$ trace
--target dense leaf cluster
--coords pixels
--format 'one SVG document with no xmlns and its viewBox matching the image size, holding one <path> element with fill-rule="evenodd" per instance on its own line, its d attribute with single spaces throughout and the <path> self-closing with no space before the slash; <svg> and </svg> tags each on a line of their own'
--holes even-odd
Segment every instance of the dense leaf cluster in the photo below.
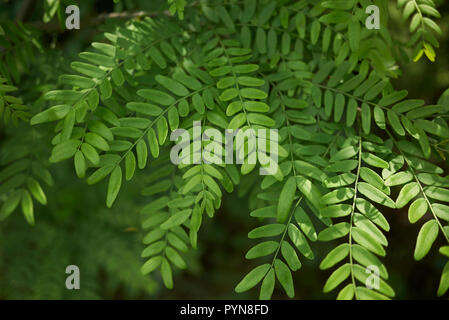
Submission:
<svg viewBox="0 0 449 320">
<path fill-rule="evenodd" d="M 197 248 L 199 231 L 205 216 L 212 218 L 221 204 L 224 192 L 231 193 L 245 181 L 248 192 L 249 215 L 260 222 L 260 226 L 248 232 L 248 238 L 256 240 L 244 257 L 261 261 L 234 289 L 244 293 L 260 283 L 260 299 L 269 299 L 278 282 L 289 297 L 294 297 L 293 273 L 301 268 L 303 259 L 313 260 L 321 242 L 333 241 L 334 247 L 321 262 L 320 270 L 333 269 L 323 289 L 326 293 L 338 288 L 337 299 L 383 299 L 395 297 L 395 292 L 388 282 L 388 270 L 381 260 L 388 252 L 387 232 L 391 230 L 384 209 L 407 208 L 410 223 L 423 223 L 416 240 L 414 258 L 419 260 L 426 256 L 438 236 L 446 240 L 439 252 L 449 259 L 449 180 L 444 170 L 446 160 L 444 147 L 449 138 L 448 114 L 449 104 L 445 94 L 436 105 L 426 105 L 424 101 L 407 98 L 407 91 L 394 89 L 391 79 L 399 75 L 397 43 L 389 34 L 387 1 L 344 0 L 298 1 L 245 0 L 241 1 L 200 1 L 186 5 L 185 1 L 169 1 L 171 14 L 177 11 L 181 20 L 166 17 L 131 19 L 105 32 L 103 41 L 95 42 L 70 65 L 71 72 L 58 76 L 59 86 L 44 90 L 40 112 L 28 109 L 20 99 L 6 94 L 14 91 L 28 60 L 20 57 L 40 48 L 35 38 L 21 50 L 16 39 L 5 39 L 20 54 L 7 54 L 1 68 L 0 111 L 7 125 L 9 119 L 29 121 L 33 129 L 52 128 L 52 137 L 40 137 L 52 151 L 3 145 L 0 176 L 0 219 L 5 219 L 20 205 L 28 222 L 34 224 L 34 203 L 47 204 L 42 183 L 53 184 L 47 164 L 71 160 L 77 176 L 92 185 L 107 179 L 106 206 L 112 207 L 121 189 L 129 185 L 139 170 L 144 170 L 146 185 L 141 191 L 149 203 L 141 209 L 145 261 L 141 270 L 144 275 L 159 269 L 166 288 L 173 288 L 173 268 L 188 268 L 183 253 Z M 194 121 L 200 121 L 203 129 L 279 129 L 279 162 L 274 175 L 260 176 L 257 169 L 267 163 L 259 157 L 257 164 L 172 164 L 168 156 L 175 142 L 170 140 L 170 133 L 179 128 L 191 131 Z M 436 34 L 441 31 L 432 19 L 439 16 L 432 1 L 397 1 L 406 20 L 410 17 L 411 45 L 418 48 L 417 59 L 424 53 L 431 60 L 435 60 Z M 365 7 L 374 3 L 381 9 L 381 30 L 365 29 Z M 373 290 L 365 286 L 370 265 L 379 268 L 379 286 Z M 438 295 L 443 295 L 449 289 L 449 260 L 443 269 Z M 31 36 L 23 26 L 9 27 L 23 37 Z M 192 144 L 193 157 L 211 142 L 203 141 L 199 149 Z M 242 151 L 244 160 L 249 158 L 249 148 Z"/>
</svg>

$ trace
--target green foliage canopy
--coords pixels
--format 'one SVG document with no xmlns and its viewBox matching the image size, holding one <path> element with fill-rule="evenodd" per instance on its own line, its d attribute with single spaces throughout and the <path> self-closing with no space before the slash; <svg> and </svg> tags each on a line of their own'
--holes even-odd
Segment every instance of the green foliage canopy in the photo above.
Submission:
<svg viewBox="0 0 449 320">
<path fill-rule="evenodd" d="M 4 220 L 19 207 L 30 224 L 38 224 L 35 207 L 48 201 L 43 184 L 52 185 L 51 164 L 72 161 L 76 175 L 91 185 L 107 179 L 106 206 L 112 207 L 120 192 L 140 171 L 144 171 L 146 185 L 140 190 L 149 202 L 140 209 L 144 248 L 141 255 L 145 260 L 140 271 L 145 275 L 159 270 L 166 288 L 174 288 L 173 268 L 189 268 L 182 254 L 198 247 L 198 232 L 206 216 L 212 218 L 221 204 L 224 192 L 231 193 L 245 182 L 253 188 L 248 199 L 249 214 L 261 224 L 247 234 L 254 244 L 244 258 L 261 262 L 235 286 L 235 292 L 244 292 L 260 284 L 260 299 L 270 299 L 277 282 L 292 299 L 295 293 L 292 273 L 300 269 L 304 259 L 314 260 L 321 241 L 336 244 L 320 263 L 320 270 L 333 269 L 323 287 L 324 292 L 337 290 L 337 299 L 387 299 L 396 296 L 388 281 L 388 270 L 381 260 L 388 252 L 389 222 L 383 210 L 407 208 L 410 223 L 423 223 L 416 240 L 414 258 L 419 261 L 427 255 L 438 236 L 446 242 L 438 251 L 449 259 L 449 183 L 444 146 L 449 138 L 447 93 L 434 106 L 408 96 L 408 91 L 393 88 L 392 80 L 402 74 L 397 62 L 402 51 L 417 59 L 424 54 L 433 62 L 438 44 L 435 35 L 442 31 L 432 19 L 440 16 L 431 0 L 397 1 L 406 21 L 410 16 L 411 51 L 393 38 L 388 30 L 388 6 L 386 0 L 370 1 L 358 0 L 282 1 L 245 0 L 241 1 L 169 1 L 171 14 L 177 11 L 180 19 L 165 16 L 134 18 L 104 27 L 106 31 L 63 72 L 43 87 L 32 108 L 23 103 L 33 98 L 15 96 L 34 54 L 45 51 L 39 40 L 39 33 L 28 26 L 8 22 L 1 25 L 0 46 L 7 49 L 0 53 L 0 116 L 8 130 L 7 140 L 2 146 L 0 165 L 0 220 Z M 275 175 L 259 177 L 257 168 L 263 164 L 170 164 L 169 154 L 174 142 L 169 139 L 170 133 L 179 128 L 192 130 L 193 121 L 200 121 L 204 129 L 277 128 L 280 135 L 279 162 Z M 381 8 L 381 30 L 365 29 L 365 7 L 373 3 Z M 379 270 L 379 286 L 373 290 L 366 288 L 366 268 L 375 265 Z M 443 296 L 449 287 L 449 260 L 443 268 L 438 294 Z M 57 10 L 55 1 L 48 1 L 43 21 L 48 22 Z M 30 147 L 24 132 L 29 132 L 36 146 Z M 9 126 L 10 118 L 16 126 L 22 121 L 18 130 Z"/>
</svg>

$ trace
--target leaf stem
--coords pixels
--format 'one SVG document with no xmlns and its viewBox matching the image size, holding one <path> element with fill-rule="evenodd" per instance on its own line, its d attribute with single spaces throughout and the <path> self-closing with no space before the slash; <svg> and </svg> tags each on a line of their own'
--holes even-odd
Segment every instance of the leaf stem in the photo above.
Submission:
<svg viewBox="0 0 449 320">
<path fill-rule="evenodd" d="M 350 220 L 349 237 L 349 255 L 351 275 L 351 279 L 354 290 L 355 297 L 357 301 L 359 299 L 357 293 L 355 280 L 353 267 L 354 263 L 353 264 L 352 247 L 352 232 L 354 216 L 355 208 L 357 199 L 358 185 L 359 180 L 360 176 L 361 163 L 362 153 L 362 141 L 360 129 L 359 130 L 359 141 L 358 160 L 358 164 L 357 168 L 356 179 L 354 187 L 354 195 L 352 207 Z"/>
<path fill-rule="evenodd" d="M 387 130 L 386 130 L 388 134 L 397 148 L 400 153 L 404 158 L 407 163 L 408 168 L 407 169 L 413 176 L 420 189 L 420 191 L 428 206 L 434 218 L 443 234 L 444 238 L 449 245 L 449 237 L 446 233 L 438 217 L 434 211 L 432 204 L 428 198 L 425 192 L 421 182 L 417 176 L 417 175 L 409 160 L 403 152 L 399 147 L 396 141 L 391 133 Z"/>
</svg>

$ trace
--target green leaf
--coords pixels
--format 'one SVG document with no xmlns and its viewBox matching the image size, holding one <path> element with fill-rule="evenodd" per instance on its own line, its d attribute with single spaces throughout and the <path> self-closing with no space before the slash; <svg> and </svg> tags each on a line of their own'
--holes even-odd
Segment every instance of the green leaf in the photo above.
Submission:
<svg viewBox="0 0 449 320">
<path fill-rule="evenodd" d="M 301 267 L 301 262 L 300 262 L 295 250 L 287 241 L 282 241 L 281 246 L 281 252 L 290 269 L 294 271 L 299 270 Z"/>
<path fill-rule="evenodd" d="M 440 247 L 439 251 L 441 254 L 447 256 L 445 257 L 449 257 L 449 246 L 442 246 L 444 247 Z"/>
<path fill-rule="evenodd" d="M 122 86 L 125 80 L 123 74 L 119 68 L 116 68 L 112 70 L 111 75 L 113 81 L 118 87 Z"/>
<path fill-rule="evenodd" d="M 178 112 L 176 108 L 170 108 L 167 115 L 168 120 L 170 128 L 173 131 L 177 129 L 179 125 L 179 116 Z"/>
<path fill-rule="evenodd" d="M 333 272 L 326 282 L 323 289 L 323 292 L 327 293 L 333 290 L 345 280 L 349 277 L 350 273 L 350 265 L 347 263 L 341 266 Z"/>
<path fill-rule="evenodd" d="M 161 52 L 154 46 L 152 46 L 148 52 L 151 58 L 161 69 L 165 69 L 167 65 L 166 61 Z"/>
<path fill-rule="evenodd" d="M 314 185 L 311 181 L 303 177 L 299 176 L 296 177 L 297 187 L 299 190 L 307 199 L 313 206 L 316 210 L 320 210 L 322 206 L 320 200 L 322 196 L 319 190 Z"/>
<path fill-rule="evenodd" d="M 447 262 L 444 267 L 442 273 L 440 280 L 440 281 L 437 294 L 440 297 L 444 295 L 447 291 L 449 288 L 449 262 Z"/>
<path fill-rule="evenodd" d="M 160 115 L 163 111 L 163 109 L 155 105 L 147 103 L 139 102 L 130 102 L 126 104 L 126 106 L 129 110 L 151 116 L 156 116 Z"/>
<path fill-rule="evenodd" d="M 260 208 L 255 210 L 250 213 L 250 216 L 254 217 L 267 218 L 275 218 L 276 216 L 276 207 L 274 206 L 267 206 L 269 207 Z"/>
<path fill-rule="evenodd" d="M 363 131 L 365 134 L 369 134 L 370 133 L 371 125 L 371 109 L 368 104 L 364 103 L 362 103 L 361 109 L 362 127 Z M 367 95 L 369 93 L 368 91 Z"/>
<path fill-rule="evenodd" d="M 293 201 L 295 196 L 296 188 L 296 181 L 295 177 L 290 177 L 286 182 L 283 187 L 279 196 L 279 200 L 277 208 L 277 222 L 282 223 L 286 221 L 289 215 Z"/>
<path fill-rule="evenodd" d="M 205 107 L 203 99 L 198 93 L 195 93 L 192 98 L 192 102 L 193 106 L 198 112 L 198 113 L 203 114 L 205 111 Z"/>
<path fill-rule="evenodd" d="M 87 183 L 89 184 L 93 184 L 97 183 L 103 179 L 108 175 L 111 173 L 114 168 L 114 165 L 106 165 L 98 169 L 87 179 Z"/>
<path fill-rule="evenodd" d="M 75 102 L 76 102 L 82 97 L 82 93 L 78 91 L 64 90 L 55 90 L 47 92 L 44 96 L 45 100 L 54 101 Z"/>
<path fill-rule="evenodd" d="M 235 88 L 231 88 L 223 91 L 219 97 L 220 100 L 223 101 L 228 101 L 233 99 L 239 95 L 239 91 Z"/>
<path fill-rule="evenodd" d="M 336 299 L 339 300 L 352 300 L 354 296 L 355 293 L 353 284 L 351 283 L 344 287 L 339 293 Z"/>
<path fill-rule="evenodd" d="M 361 228 L 360 227 L 356 227 L 352 229 L 352 238 L 358 243 L 362 246 L 366 248 L 376 254 L 381 256 L 385 256 L 385 251 L 383 247 L 377 241 L 373 236 Z"/>
<path fill-rule="evenodd" d="M 265 115 L 256 113 L 250 113 L 246 115 L 249 122 L 257 125 L 261 125 L 266 127 L 270 127 L 274 126 L 275 122 L 272 119 Z"/>
<path fill-rule="evenodd" d="M 405 100 L 399 103 L 395 104 L 392 108 L 392 110 L 398 113 L 404 113 L 420 107 L 424 105 L 425 102 L 423 100 L 409 99 L 410 100 Z"/>
<path fill-rule="evenodd" d="M 386 238 L 383 234 L 376 226 L 376 225 L 363 215 L 358 213 L 355 213 L 353 217 L 354 224 L 361 229 L 365 231 L 369 234 L 379 243 L 385 246 L 388 246 L 388 242 Z"/>
<path fill-rule="evenodd" d="M 446 220 L 444 221 L 449 221 L 449 206 L 441 204 L 435 203 L 434 204 L 433 202 L 432 207 L 436 215 L 441 219 Z"/>
<path fill-rule="evenodd" d="M 148 130 L 147 139 L 149 143 L 150 150 L 153 157 L 156 158 L 159 156 L 159 146 L 157 138 L 155 131 L 151 128 Z"/>
<path fill-rule="evenodd" d="M 197 185 L 202 181 L 202 176 L 199 174 L 192 178 L 184 185 L 182 190 L 182 194 L 186 194 L 189 192 Z"/>
<path fill-rule="evenodd" d="M 303 255 L 307 258 L 312 260 L 314 257 L 313 251 L 311 249 L 305 237 L 301 231 L 294 225 L 289 223 L 288 228 L 288 234 L 292 242 Z"/>
<path fill-rule="evenodd" d="M 348 35 L 350 42 L 351 50 L 354 51 L 358 51 L 359 47 L 360 37 L 361 32 L 360 29 L 360 25 L 358 21 L 353 21 L 349 24 L 348 29 Z"/>
<path fill-rule="evenodd" d="M 62 119 L 66 116 L 71 109 L 71 105 L 57 105 L 41 112 L 36 115 L 30 120 L 30 124 L 33 125 L 49 122 L 50 122 Z"/>
<path fill-rule="evenodd" d="M 388 222 L 379 210 L 369 202 L 361 198 L 357 198 L 356 203 L 357 209 L 372 221 L 386 231 L 389 231 L 390 228 Z"/>
<path fill-rule="evenodd" d="M 422 226 L 419 232 L 414 252 L 414 259 L 418 261 L 424 258 L 430 250 L 432 246 L 438 235 L 439 228 L 438 223 L 434 220 L 429 220 Z"/>
<path fill-rule="evenodd" d="M 349 223 L 345 222 L 341 222 L 331 226 L 321 231 L 318 235 L 318 240 L 321 241 L 329 241 L 340 238 L 346 236 L 349 232 L 350 227 Z"/>
<path fill-rule="evenodd" d="M 377 292 L 371 289 L 370 289 L 363 287 L 358 287 L 356 288 L 357 296 L 362 300 L 388 300 L 389 298 L 384 295 Z"/>
<path fill-rule="evenodd" d="M 136 159 L 133 152 L 129 151 L 131 152 L 128 152 L 125 158 L 125 173 L 126 179 L 127 181 L 131 180 L 134 175 L 135 170 L 136 166 Z"/>
<path fill-rule="evenodd" d="M 322 216 L 332 218 L 342 217 L 350 215 L 352 211 L 352 206 L 348 204 L 337 204 L 339 205 L 335 205 L 323 208 L 320 212 Z"/>
<path fill-rule="evenodd" d="M 411 182 L 411 183 L 406 184 L 401 190 L 396 201 L 396 206 L 397 208 L 401 208 L 408 204 L 413 198 L 419 194 L 420 190 L 419 184 L 415 182 Z"/>
<path fill-rule="evenodd" d="M 152 195 L 166 191 L 172 186 L 172 182 L 169 180 L 162 180 L 160 181 L 155 183 L 143 189 L 142 188 L 141 194 L 144 195 Z"/>
<path fill-rule="evenodd" d="M 187 266 L 184 260 L 179 254 L 176 250 L 170 247 L 166 247 L 165 252 L 168 259 L 169 260 L 176 266 L 181 269 L 186 269 L 187 267 Z"/>
<path fill-rule="evenodd" d="M 325 257 L 320 264 L 320 269 L 323 270 L 329 269 L 348 256 L 349 252 L 349 245 L 346 243 L 344 243 L 331 250 Z"/>
<path fill-rule="evenodd" d="M 354 183 L 356 179 L 355 175 L 351 173 L 344 173 L 339 175 L 338 175 L 324 180 L 324 186 L 327 188 L 336 188 L 345 186 Z"/>
<path fill-rule="evenodd" d="M 99 156 L 96 150 L 91 145 L 87 143 L 83 143 L 81 146 L 81 150 L 86 159 L 90 161 L 92 164 L 97 165 L 99 164 L 100 160 Z"/>
<path fill-rule="evenodd" d="M 344 160 L 342 161 L 338 161 L 330 165 L 325 168 L 325 171 L 330 172 L 349 172 L 353 170 L 357 167 L 358 163 L 357 160 Z"/>
<path fill-rule="evenodd" d="M 416 199 L 410 206 L 408 212 L 408 216 L 409 220 L 412 224 L 416 222 L 424 216 L 428 209 L 428 205 L 426 200 L 423 198 L 419 198 L 421 199 Z"/>
<path fill-rule="evenodd" d="M 18 206 L 22 197 L 22 193 L 19 189 L 18 191 L 15 191 L 11 194 L 9 196 L 0 209 L 0 221 L 1 221 L 7 218 Z"/>
<path fill-rule="evenodd" d="M 254 229 L 247 234 L 250 239 L 254 239 L 264 237 L 270 237 L 280 235 L 285 229 L 285 225 L 281 224 L 268 224 L 270 225 L 265 225 Z"/>
<path fill-rule="evenodd" d="M 265 276 L 270 268 L 270 264 L 265 264 L 257 267 L 250 271 L 239 283 L 235 288 L 236 293 L 241 293 L 246 291 L 252 288 L 260 282 Z"/>
<path fill-rule="evenodd" d="M 233 20 L 226 9 L 222 6 L 218 6 L 216 9 L 217 14 L 225 25 L 226 25 L 226 27 L 233 31 L 235 28 Z"/>
<path fill-rule="evenodd" d="M 390 194 L 390 188 L 386 186 L 385 185 L 383 180 L 376 172 L 369 168 L 363 167 L 361 168 L 360 169 L 360 177 L 366 182 L 370 184 L 383 192 L 388 195 Z"/>
<path fill-rule="evenodd" d="M 312 241 L 316 241 L 317 239 L 317 234 L 314 226 L 312 222 L 302 207 L 298 206 L 295 211 L 295 219 L 300 228 L 308 238 Z"/>
<path fill-rule="evenodd" d="M 155 270 L 156 269 L 161 265 L 163 257 L 161 256 L 156 256 L 151 258 L 147 261 L 145 263 L 141 268 L 141 273 L 144 275 L 148 274 Z"/>
<path fill-rule="evenodd" d="M 274 241 L 267 241 L 258 244 L 252 248 L 248 251 L 245 257 L 247 259 L 253 259 L 258 258 L 269 255 L 276 251 L 278 247 L 278 243 Z"/>
<path fill-rule="evenodd" d="M 440 201 L 449 202 L 449 190 L 443 188 L 430 186 L 425 188 L 424 189 L 425 194 L 429 197 Z"/>
<path fill-rule="evenodd" d="M 37 181 L 31 177 L 27 179 L 27 183 L 28 189 L 31 193 L 34 198 L 40 203 L 44 205 L 48 204 L 47 203 L 47 199 L 45 194 L 43 191 L 41 186 L 38 181 Z"/>
<path fill-rule="evenodd" d="M 257 49 L 261 54 L 265 54 L 267 51 L 267 46 L 266 35 L 265 31 L 261 28 L 259 27 L 256 31 L 256 38 L 255 38 Z"/>
<path fill-rule="evenodd" d="M 167 77 L 160 75 L 155 75 L 155 80 L 165 88 L 170 91 L 174 94 L 178 96 L 185 96 L 189 94 L 189 90 L 182 84 L 177 81 Z"/>
<path fill-rule="evenodd" d="M 321 202 L 324 204 L 328 205 L 335 204 L 346 201 L 347 200 L 353 198 L 355 194 L 355 190 L 352 188 L 341 188 L 330 192 L 326 194 L 321 198 Z"/>
<path fill-rule="evenodd" d="M 259 298 L 261 300 L 267 300 L 271 299 L 272 294 L 274 290 L 275 284 L 275 274 L 274 269 L 270 268 L 263 281 L 261 286 Z"/>
<path fill-rule="evenodd" d="M 141 139 L 137 142 L 136 146 L 137 160 L 139 169 L 144 169 L 146 165 L 147 161 L 148 153 L 147 147 L 145 141 L 142 139 Z"/>
<path fill-rule="evenodd" d="M 265 82 L 264 80 L 252 77 L 245 76 L 241 76 L 237 78 L 238 83 L 243 86 L 254 86 L 256 87 L 261 86 L 265 84 Z M 234 79 L 232 78 L 231 78 L 232 80 Z"/>
<path fill-rule="evenodd" d="M 379 275 L 385 279 L 389 278 L 388 277 L 388 273 L 386 267 L 382 264 L 377 256 L 372 253 L 365 248 L 360 245 L 356 244 L 352 244 L 352 254 L 355 261 L 366 267 L 373 266 L 375 266 L 379 268 Z"/>
<path fill-rule="evenodd" d="M 358 149 L 354 146 L 348 146 L 338 151 L 338 152 L 331 156 L 330 161 L 334 162 L 338 161 L 345 160 L 352 158 L 357 155 L 358 151 Z"/>
<path fill-rule="evenodd" d="M 158 139 L 160 145 L 163 145 L 167 137 L 168 133 L 168 124 L 165 118 L 166 117 L 160 117 L 158 121 L 157 119 L 156 126 L 156 128 Z"/>
<path fill-rule="evenodd" d="M 358 191 L 369 199 L 375 202 L 391 208 L 395 208 L 395 202 L 381 191 L 371 185 L 364 182 L 360 182 L 358 185 Z"/>
<path fill-rule="evenodd" d="M 267 93 L 261 90 L 253 88 L 244 88 L 239 90 L 242 97 L 250 99 L 263 99 L 267 98 Z"/>
<path fill-rule="evenodd" d="M 385 114 L 384 113 L 381 107 L 377 106 L 375 106 L 374 109 L 374 119 L 378 127 L 385 130 L 386 126 Z"/>
<path fill-rule="evenodd" d="M 404 129 L 401 124 L 400 120 L 397 114 L 397 113 L 392 110 L 388 110 L 387 115 L 388 120 L 393 129 L 398 135 L 403 136 L 405 135 L 405 133 Z"/>
<path fill-rule="evenodd" d="M 246 116 L 244 113 L 240 113 L 233 118 L 232 119 L 230 123 L 229 121 L 228 129 L 237 129 L 244 125 L 246 122 Z"/>
<path fill-rule="evenodd" d="M 319 21 L 315 20 L 314 20 L 311 27 L 311 42 L 312 44 L 316 44 L 318 40 L 320 33 L 321 29 L 321 25 Z"/>
<path fill-rule="evenodd" d="M 257 71 L 259 68 L 260 67 L 256 64 L 246 64 L 244 65 L 238 65 L 233 67 L 233 71 L 238 74 L 252 73 L 253 72 Z"/>
<path fill-rule="evenodd" d="M 90 121 L 88 125 L 88 129 L 92 132 L 93 132 L 101 136 L 107 140 L 108 141 L 113 141 L 114 139 L 113 135 L 111 131 L 105 124 L 100 121 Z"/>
<path fill-rule="evenodd" d="M 406 172 L 399 172 L 395 174 L 392 175 L 385 180 L 385 185 L 387 186 L 391 186 L 402 185 L 406 183 L 411 181 L 413 179 L 413 175 L 408 171 L 404 171 Z"/>
<path fill-rule="evenodd" d="M 226 115 L 230 117 L 231 116 L 232 116 L 238 112 L 242 110 L 242 108 L 243 104 L 239 101 L 234 101 L 229 104 L 227 109 L 226 110 Z"/>
<path fill-rule="evenodd" d="M 80 141 L 71 139 L 72 140 L 67 140 L 55 146 L 52 152 L 52 154 L 50 158 L 50 162 L 55 163 L 69 158 L 73 156 L 76 152 L 80 144 Z"/>
<path fill-rule="evenodd" d="M 431 174 L 425 173 L 422 173 L 418 174 L 418 179 L 423 183 L 427 185 L 430 185 L 438 187 L 444 187 L 448 188 L 449 186 L 449 179 L 447 178 Z"/>
<path fill-rule="evenodd" d="M 105 151 L 109 151 L 109 147 L 110 148 L 108 143 L 104 138 L 97 134 L 92 132 L 90 132 L 85 135 L 85 142 L 100 150 Z"/>
<path fill-rule="evenodd" d="M 169 201 L 168 206 L 170 208 L 182 208 L 191 207 L 194 203 L 194 197 L 190 196 L 186 197 L 181 197 L 173 199 Z"/>
<path fill-rule="evenodd" d="M 118 194 L 121 187 L 122 181 L 122 171 L 120 166 L 116 166 L 114 170 L 112 172 L 109 181 L 107 193 L 107 198 L 106 203 L 108 208 L 110 208 L 114 202 Z"/>
<path fill-rule="evenodd" d="M 162 223 L 160 227 L 165 230 L 167 230 L 180 225 L 184 223 L 190 216 L 192 212 L 192 209 L 186 209 L 175 213 L 168 219 L 163 223 Z"/>
<path fill-rule="evenodd" d="M 286 293 L 290 298 L 294 298 L 294 288 L 293 281 L 291 273 L 289 269 L 285 263 L 278 259 L 277 258 L 274 262 L 274 267 L 276 276 L 279 281 L 284 289 Z"/>
<path fill-rule="evenodd" d="M 358 106 L 357 102 L 353 99 L 351 98 L 348 103 L 346 115 L 347 115 L 346 121 L 346 125 L 347 127 L 351 127 L 354 123 L 357 116 L 357 112 Z"/>
<path fill-rule="evenodd" d="M 361 283 L 366 284 L 368 280 L 369 275 L 368 270 L 359 265 L 353 265 L 353 269 L 355 278 L 361 282 Z M 376 288 L 379 292 L 386 295 L 386 296 L 393 297 L 395 296 L 395 293 L 393 289 L 382 279 L 377 279 L 379 280 L 378 285 L 379 283 L 379 288 Z"/>
<path fill-rule="evenodd" d="M 163 258 L 161 265 L 161 274 L 163 282 L 166 287 L 166 288 L 171 289 L 173 288 L 173 284 L 172 271 L 169 263 L 167 259 Z"/>
<path fill-rule="evenodd" d="M 391 105 L 400 101 L 405 98 L 408 94 L 407 90 L 402 90 L 400 91 L 395 91 L 392 93 L 383 97 L 382 98 L 379 102 L 378 105 L 383 107 Z"/>
<path fill-rule="evenodd" d="M 141 257 L 145 258 L 159 253 L 162 252 L 166 245 L 165 241 L 161 240 L 151 244 L 144 249 L 141 254 Z"/>
<path fill-rule="evenodd" d="M 367 152 L 362 152 L 362 160 L 369 165 L 380 168 L 385 169 L 389 167 L 389 166 L 388 162 L 387 162 L 375 155 Z"/>
<path fill-rule="evenodd" d="M 166 93 L 158 90 L 150 89 L 141 89 L 137 91 L 137 94 L 145 99 L 165 106 L 169 106 L 175 103 L 176 100 L 173 97 Z"/>
<path fill-rule="evenodd" d="M 330 117 L 330 116 L 332 112 L 334 101 L 333 93 L 328 88 L 325 92 L 324 97 L 324 110 L 326 117 Z"/>
<path fill-rule="evenodd" d="M 30 225 L 34 225 L 35 221 L 34 215 L 34 211 L 33 202 L 30 194 L 27 190 L 23 190 L 22 192 L 21 205 L 22 211 L 26 220 Z"/>
<path fill-rule="evenodd" d="M 116 67 L 116 64 L 113 58 L 109 57 L 109 56 L 93 52 L 81 52 L 80 54 L 79 52 L 79 57 L 93 64 L 94 64 L 106 67 L 112 68 Z"/>
</svg>

